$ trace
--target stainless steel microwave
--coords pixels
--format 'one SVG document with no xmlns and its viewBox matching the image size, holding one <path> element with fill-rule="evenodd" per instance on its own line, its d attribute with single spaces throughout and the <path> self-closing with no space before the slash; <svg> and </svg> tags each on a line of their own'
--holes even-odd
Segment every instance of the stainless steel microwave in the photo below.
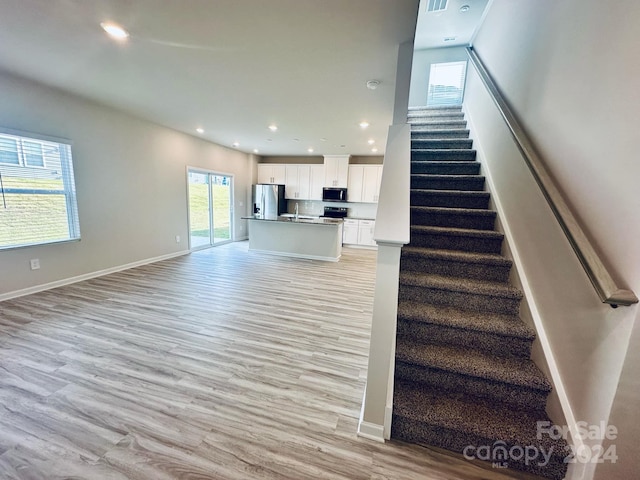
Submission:
<svg viewBox="0 0 640 480">
<path fill-rule="evenodd" d="M 323 190 L 323 201 L 340 202 L 347 202 L 347 188 L 324 187 Z"/>
</svg>

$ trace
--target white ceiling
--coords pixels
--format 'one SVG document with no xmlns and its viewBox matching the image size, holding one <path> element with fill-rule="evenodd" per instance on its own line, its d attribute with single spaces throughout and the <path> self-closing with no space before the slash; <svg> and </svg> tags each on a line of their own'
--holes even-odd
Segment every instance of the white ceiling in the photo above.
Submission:
<svg viewBox="0 0 640 480">
<path fill-rule="evenodd" d="M 309 155 L 306 149 L 313 147 L 314 155 L 335 154 L 372 155 L 370 138 L 383 154 L 388 126 L 392 120 L 398 45 L 413 39 L 419 0 L 0 0 L 0 68 L 126 111 L 159 124 L 196 136 L 198 126 L 206 130 L 202 137 L 222 145 L 240 144 L 239 149 L 248 152 L 258 149 L 260 155 Z M 439 17 L 443 24 L 429 23 L 425 28 L 439 32 L 419 35 L 420 47 L 437 46 L 436 38 L 449 31 L 459 2 L 473 6 L 469 13 L 455 16 L 463 33 L 459 37 L 469 34 L 466 22 L 487 0 L 450 0 L 450 12 Z M 106 20 L 122 24 L 132 35 L 124 44 L 113 41 L 98 25 Z M 366 81 L 373 79 L 382 82 L 376 90 L 366 89 Z M 361 120 L 371 123 L 366 131 L 358 127 Z M 269 132 L 270 123 L 280 127 L 276 133 Z"/>
<path fill-rule="evenodd" d="M 428 0 L 421 0 L 420 10 L 418 18 L 414 48 L 417 49 L 434 48 L 467 45 L 471 42 L 473 36 L 482 19 L 489 0 L 448 0 L 445 12 L 427 12 Z M 464 5 L 470 7 L 465 11 L 460 11 Z"/>
</svg>

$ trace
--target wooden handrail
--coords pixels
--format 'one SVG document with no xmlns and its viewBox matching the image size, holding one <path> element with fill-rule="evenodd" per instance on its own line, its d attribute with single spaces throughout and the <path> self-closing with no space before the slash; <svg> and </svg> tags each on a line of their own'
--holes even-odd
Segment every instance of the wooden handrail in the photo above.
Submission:
<svg viewBox="0 0 640 480">
<path fill-rule="evenodd" d="M 607 303 L 615 307 L 620 305 L 628 306 L 639 302 L 633 291 L 618 287 L 568 206 L 537 152 L 516 117 L 475 51 L 472 47 L 466 47 L 467 53 L 480 78 L 490 94 L 499 111 L 506 123 L 525 161 L 584 269 L 602 302 Z"/>
</svg>

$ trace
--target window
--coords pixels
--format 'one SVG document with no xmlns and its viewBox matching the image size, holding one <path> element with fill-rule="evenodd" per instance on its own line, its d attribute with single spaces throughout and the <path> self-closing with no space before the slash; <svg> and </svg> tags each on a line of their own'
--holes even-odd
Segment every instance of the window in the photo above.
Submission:
<svg viewBox="0 0 640 480">
<path fill-rule="evenodd" d="M 79 224 L 70 144 L 51 139 L 26 137 L 14 132 L 0 130 L 0 249 L 75 240 L 80 238 Z"/>
<path fill-rule="evenodd" d="M 467 61 L 455 62 L 431 64 L 427 97 L 427 106 L 446 106 L 461 105 L 463 98 Z"/>
</svg>

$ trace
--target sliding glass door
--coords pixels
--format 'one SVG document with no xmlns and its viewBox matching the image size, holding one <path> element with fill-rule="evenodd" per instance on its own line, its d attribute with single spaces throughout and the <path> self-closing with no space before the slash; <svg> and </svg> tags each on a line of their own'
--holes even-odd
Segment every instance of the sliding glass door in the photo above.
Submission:
<svg viewBox="0 0 640 480">
<path fill-rule="evenodd" d="M 209 247 L 215 245 L 232 241 L 232 200 L 233 176 L 189 168 L 188 173 L 189 218 L 190 246 L 191 250 Z"/>
</svg>

